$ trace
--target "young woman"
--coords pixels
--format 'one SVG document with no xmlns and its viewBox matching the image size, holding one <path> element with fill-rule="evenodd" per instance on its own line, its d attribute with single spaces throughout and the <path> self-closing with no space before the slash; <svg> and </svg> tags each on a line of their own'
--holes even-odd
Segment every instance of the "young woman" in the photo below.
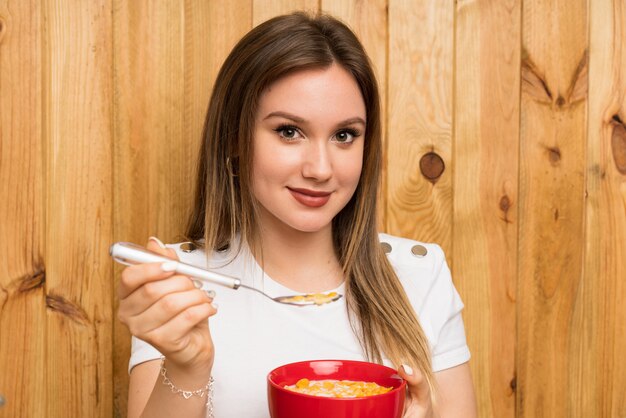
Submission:
<svg viewBox="0 0 626 418">
<path fill-rule="evenodd" d="M 165 246 L 156 238 L 149 239 L 148 248 L 175 259 L 228 274 L 273 296 L 334 291 L 344 296 L 337 301 L 320 306 L 300 307 L 281 305 L 245 289 L 213 288 L 173 272 L 177 263 L 135 265 L 124 269 L 119 288 L 119 317 L 133 335 L 128 416 L 163 416 L 268 417 L 265 375 L 274 368 L 290 362 L 323 358 L 368 360 L 394 366 L 410 385 L 405 417 L 475 417 L 475 402 L 468 364 L 469 356 L 460 312 L 463 306 L 452 282 L 441 248 L 376 232 L 376 200 L 381 171 L 381 136 L 379 99 L 376 81 L 368 59 L 356 36 L 343 24 L 332 17 L 294 14 L 275 18 L 256 27 L 235 46 L 217 77 L 207 114 L 199 161 L 195 203 L 187 234 L 191 242 Z"/>
</svg>

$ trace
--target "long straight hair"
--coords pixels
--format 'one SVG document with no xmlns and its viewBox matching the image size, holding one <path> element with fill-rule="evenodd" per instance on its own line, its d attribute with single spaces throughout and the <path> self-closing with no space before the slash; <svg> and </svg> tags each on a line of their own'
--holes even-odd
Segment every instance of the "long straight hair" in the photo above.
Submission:
<svg viewBox="0 0 626 418">
<path fill-rule="evenodd" d="M 219 250 L 234 242 L 237 234 L 251 247 L 258 245 L 256 202 L 251 188 L 252 178 L 253 133 L 259 98 L 268 86 L 282 77 L 304 69 L 327 68 L 333 64 L 339 65 L 351 74 L 359 86 L 366 108 L 366 123 L 362 172 L 359 183 L 352 198 L 333 220 L 332 227 L 334 249 L 342 266 L 346 282 L 346 297 L 349 317 L 367 359 L 381 364 L 385 355 L 397 366 L 404 363 L 420 369 L 431 388 L 431 394 L 435 394 L 435 382 L 432 370 L 428 341 L 402 286 L 379 243 L 377 229 L 377 200 L 382 168 L 382 150 L 380 102 L 376 79 L 369 59 L 357 37 L 346 25 L 331 16 L 295 13 L 274 18 L 257 26 L 241 39 L 226 59 L 216 79 L 206 117 L 198 166 L 195 200 L 187 231 L 188 238 L 210 250 Z"/>
</svg>

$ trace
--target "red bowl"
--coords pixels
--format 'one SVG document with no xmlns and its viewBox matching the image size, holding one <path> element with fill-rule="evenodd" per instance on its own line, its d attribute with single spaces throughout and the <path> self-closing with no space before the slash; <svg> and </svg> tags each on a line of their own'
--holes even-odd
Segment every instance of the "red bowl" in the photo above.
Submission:
<svg viewBox="0 0 626 418">
<path fill-rule="evenodd" d="M 403 413 L 406 383 L 395 370 L 385 366 L 368 362 L 341 360 L 314 360 L 287 364 L 279 367 L 268 373 L 268 400 L 271 418 L 351 418 L 400 418 Z M 294 384 L 303 377 L 312 380 L 334 379 L 373 382 L 386 387 L 393 386 L 392 390 L 384 394 L 358 398 L 333 398 L 308 395 L 288 390 L 283 386 Z"/>
</svg>

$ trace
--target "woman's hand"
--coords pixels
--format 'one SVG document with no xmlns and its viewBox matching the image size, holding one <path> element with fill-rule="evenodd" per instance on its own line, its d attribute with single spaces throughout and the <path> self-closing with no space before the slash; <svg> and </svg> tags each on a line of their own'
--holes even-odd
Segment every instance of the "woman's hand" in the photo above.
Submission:
<svg viewBox="0 0 626 418">
<path fill-rule="evenodd" d="M 398 370 L 399 375 L 407 381 L 407 398 L 405 404 L 405 410 L 403 418 L 433 418 L 434 416 L 432 405 L 430 389 L 426 380 L 419 370 L 413 370 L 409 365 L 402 365 Z"/>
<path fill-rule="evenodd" d="M 175 273 L 176 261 L 164 263 L 139 264 L 127 267 L 122 273 L 118 290 L 119 304 L 118 317 L 129 329 L 133 335 L 151 344 L 165 356 L 169 364 L 179 369 L 198 370 L 210 370 L 213 364 L 214 350 L 207 319 L 217 312 L 212 303 L 212 295 L 197 288 L 193 281 L 187 277 Z M 158 240 L 151 238 L 146 248 L 178 261 L 175 251 L 166 248 Z"/>
</svg>

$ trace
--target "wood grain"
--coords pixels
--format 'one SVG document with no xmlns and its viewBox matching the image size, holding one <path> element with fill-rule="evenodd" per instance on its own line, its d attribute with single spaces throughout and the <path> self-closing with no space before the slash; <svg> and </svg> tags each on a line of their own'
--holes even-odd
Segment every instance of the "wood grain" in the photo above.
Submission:
<svg viewBox="0 0 626 418">
<path fill-rule="evenodd" d="M 451 255 L 452 215 L 452 172 L 451 149 L 452 137 L 453 37 L 454 5 L 450 2 L 389 0 L 389 61 L 387 93 L 388 99 L 387 142 L 387 231 L 394 234 L 426 241 L 438 242 L 447 254 Z M 420 159 L 426 154 L 431 152 L 440 156 L 445 165 L 443 173 L 434 183 L 423 176 L 420 170 Z"/>
<path fill-rule="evenodd" d="M 156 235 L 166 243 L 180 233 L 184 220 L 188 181 L 191 177 L 192 157 L 196 147 L 190 147 L 183 135 L 184 127 L 184 94 L 183 3 L 179 2 L 117 1 L 115 5 L 115 67 L 114 71 L 115 89 L 115 207 L 116 239 L 145 243 L 150 235 Z M 188 167 L 187 173 L 183 172 Z"/>
<path fill-rule="evenodd" d="M 589 118 L 586 145 L 586 169 L 585 234 L 582 282 L 573 315 L 572 349 L 569 354 L 571 389 L 570 416 L 583 417 L 626 417 L 626 363 L 623 359 L 623 348 L 626 344 L 626 305 L 623 300 L 626 293 L 624 281 L 626 274 L 626 173 L 622 169 L 626 152 L 626 81 L 624 77 L 626 62 L 626 6 L 623 1 L 604 0 L 590 3 Z"/>
<path fill-rule="evenodd" d="M 211 24 L 208 29 L 209 31 L 209 42 L 211 54 L 209 66 L 209 78 L 212 84 L 216 78 L 220 67 L 227 56 L 235 45 L 253 26 L 253 12 L 254 8 L 252 0 L 234 0 L 227 2 L 209 2 L 209 17 Z"/>
<path fill-rule="evenodd" d="M 112 415 L 112 271 L 108 251 L 113 235 L 111 194 L 112 190 L 112 86 L 111 3 L 107 0 L 87 2 L 57 1 L 44 2 L 46 27 L 44 100 L 45 114 L 44 120 L 46 179 L 46 252 L 47 357 L 45 371 L 47 378 L 47 416 L 77 416 L 108 417 Z"/>
<path fill-rule="evenodd" d="M 466 307 L 463 315 L 472 358 L 471 363 L 481 417 L 515 417 L 515 307 L 517 274 L 518 180 L 520 56 L 519 49 L 521 34 L 521 2 L 517 0 L 498 2 L 482 1 L 457 3 L 456 23 L 455 62 L 454 138 L 453 151 L 454 170 L 453 257 L 454 261 L 453 277 Z"/>
<path fill-rule="evenodd" d="M 47 380 L 45 355 L 46 351 L 45 265 L 43 256 L 45 240 L 44 180 L 42 118 L 42 13 L 40 5 L 30 2 L 0 1 L 0 255 L 0 394 L 5 400 L 5 406 L 0 409 L 0 417 L 44 416 L 48 399 L 46 389 Z"/>
<path fill-rule="evenodd" d="M 569 371 L 572 352 L 579 349 L 575 343 L 579 330 L 573 327 L 573 313 L 581 287 L 582 272 L 584 211 L 588 44 L 588 15 L 585 0 L 548 2 L 531 0 L 523 3 L 523 32 L 520 170 L 519 256 L 519 297 L 517 307 L 518 341 L 517 417 L 558 417 L 571 416 L 571 405 L 574 400 L 569 394 L 572 387 Z"/>
<path fill-rule="evenodd" d="M 319 9 L 319 0 L 274 0 L 270 1 L 264 0 L 251 0 L 252 6 L 252 26 L 256 26 L 261 23 L 273 17 L 284 14 L 290 13 L 296 11 L 300 11 L 317 12 Z"/>
</svg>

